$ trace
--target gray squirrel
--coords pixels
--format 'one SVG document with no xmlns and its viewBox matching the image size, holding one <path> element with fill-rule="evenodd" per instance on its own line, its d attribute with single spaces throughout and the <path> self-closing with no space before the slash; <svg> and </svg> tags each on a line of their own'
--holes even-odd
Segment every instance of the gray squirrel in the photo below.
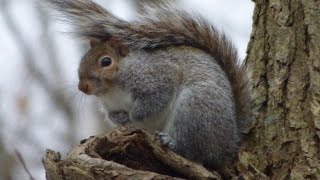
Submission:
<svg viewBox="0 0 320 180">
<path fill-rule="evenodd" d="M 82 59 L 79 68 L 79 89 L 89 95 L 94 95 L 101 100 L 111 121 L 119 125 L 131 122 L 158 134 L 162 141 L 179 154 L 194 161 L 202 163 L 207 168 L 220 169 L 236 155 L 241 137 L 241 132 L 245 130 L 250 118 L 250 96 L 248 88 L 248 80 L 245 66 L 239 62 L 236 50 L 225 34 L 219 31 L 201 16 L 176 9 L 169 5 L 158 5 L 154 7 L 146 7 L 145 13 L 137 20 L 133 22 L 127 22 L 116 17 L 93 1 L 89 0 L 44 0 L 48 5 L 61 13 L 63 18 L 76 27 L 75 35 L 90 41 L 91 48 Z"/>
</svg>

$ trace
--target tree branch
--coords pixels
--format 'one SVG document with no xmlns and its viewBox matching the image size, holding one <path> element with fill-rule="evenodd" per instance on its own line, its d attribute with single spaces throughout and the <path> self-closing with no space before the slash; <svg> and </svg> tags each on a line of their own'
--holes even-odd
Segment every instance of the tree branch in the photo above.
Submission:
<svg viewBox="0 0 320 180">
<path fill-rule="evenodd" d="M 43 162 L 46 170 L 47 179 L 76 179 L 80 177 L 87 179 L 97 179 L 102 178 L 107 179 L 111 178 L 128 179 L 201 179 L 221 179 L 217 173 L 209 171 L 199 164 L 192 162 L 176 154 L 167 148 L 162 146 L 158 139 L 144 130 L 138 129 L 132 125 L 126 125 L 103 135 L 92 137 L 85 141 L 70 152 L 65 160 L 61 160 L 60 154 L 52 151 L 48 150 Z"/>
</svg>

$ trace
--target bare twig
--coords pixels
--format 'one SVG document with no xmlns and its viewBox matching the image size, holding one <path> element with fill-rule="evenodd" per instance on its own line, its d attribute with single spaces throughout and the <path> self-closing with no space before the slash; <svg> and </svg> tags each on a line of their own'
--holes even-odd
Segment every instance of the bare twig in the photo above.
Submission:
<svg viewBox="0 0 320 180">
<path fill-rule="evenodd" d="M 27 173 L 30 179 L 31 180 L 35 180 L 35 179 L 32 175 L 30 171 L 29 171 L 25 162 L 21 154 L 18 150 L 15 150 L 15 153 L 19 161 L 23 167 L 24 169 Z"/>
</svg>

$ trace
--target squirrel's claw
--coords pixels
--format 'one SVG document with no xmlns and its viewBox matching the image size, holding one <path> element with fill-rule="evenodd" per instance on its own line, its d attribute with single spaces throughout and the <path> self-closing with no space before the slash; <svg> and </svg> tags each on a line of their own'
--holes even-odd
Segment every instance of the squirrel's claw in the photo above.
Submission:
<svg viewBox="0 0 320 180">
<path fill-rule="evenodd" d="M 174 140 L 168 133 L 156 131 L 155 133 L 156 137 L 161 143 L 162 145 L 167 147 L 171 149 L 172 150 L 174 150 L 176 145 L 175 141 Z"/>
</svg>

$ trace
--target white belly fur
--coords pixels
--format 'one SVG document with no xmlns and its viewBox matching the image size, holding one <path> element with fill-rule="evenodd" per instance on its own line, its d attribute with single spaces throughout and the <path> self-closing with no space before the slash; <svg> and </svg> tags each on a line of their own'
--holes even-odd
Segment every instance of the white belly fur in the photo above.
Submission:
<svg viewBox="0 0 320 180">
<path fill-rule="evenodd" d="M 129 112 L 130 109 L 133 103 L 133 100 L 130 94 L 126 92 L 124 92 L 121 88 L 116 86 L 109 90 L 107 94 L 102 97 L 102 102 L 108 112 L 113 111 L 123 110 Z"/>
</svg>

